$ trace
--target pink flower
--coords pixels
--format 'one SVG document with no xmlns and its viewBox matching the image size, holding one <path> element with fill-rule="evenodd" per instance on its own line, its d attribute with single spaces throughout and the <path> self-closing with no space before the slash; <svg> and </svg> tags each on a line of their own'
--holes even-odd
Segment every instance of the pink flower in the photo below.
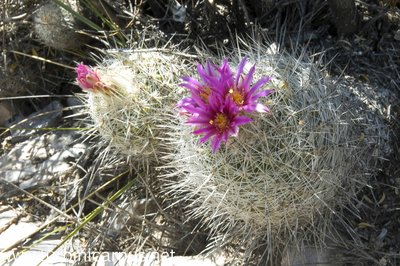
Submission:
<svg viewBox="0 0 400 266">
<path fill-rule="evenodd" d="M 204 67 L 198 63 L 197 70 L 198 74 L 201 79 L 200 81 L 192 77 L 182 77 L 184 82 L 180 85 L 190 91 L 190 97 L 185 98 L 178 102 L 177 107 L 181 109 L 179 114 L 189 116 L 187 123 L 196 127 L 193 134 L 198 135 L 205 135 L 201 138 L 200 143 L 206 142 L 208 139 L 213 138 L 211 142 L 212 150 L 215 153 L 220 147 L 222 142 L 226 143 L 229 137 L 238 135 L 239 127 L 252 121 L 253 120 L 242 113 L 263 112 L 269 112 L 268 107 L 258 102 L 259 98 L 267 96 L 271 94 L 273 90 L 258 90 L 264 85 L 272 79 L 269 77 L 263 77 L 251 86 L 255 69 L 255 65 L 253 65 L 247 75 L 243 73 L 247 60 L 243 59 L 239 65 L 236 74 L 230 69 L 229 62 L 225 59 L 220 67 L 207 62 Z"/>
<path fill-rule="evenodd" d="M 208 106 L 199 107 L 189 107 L 189 111 L 196 115 L 191 116 L 187 122 L 189 124 L 198 127 L 192 134 L 199 135 L 205 135 L 201 138 L 200 143 L 205 143 L 208 139 L 213 138 L 211 142 L 211 146 L 214 153 L 219 150 L 222 142 L 227 142 L 230 136 L 237 136 L 239 131 L 239 126 L 246 124 L 252 121 L 252 119 L 248 117 L 240 115 L 238 107 L 235 104 L 230 97 L 223 98 L 219 95 L 214 94 L 209 97 Z"/>
<path fill-rule="evenodd" d="M 77 75 L 76 81 L 81 88 L 85 90 L 92 90 L 99 86 L 101 83 L 100 79 L 95 71 L 94 71 L 89 67 L 83 64 L 78 64 L 76 68 L 75 68 Z"/>
<path fill-rule="evenodd" d="M 250 86 L 255 72 L 255 65 L 252 66 L 247 74 L 243 74 L 244 67 L 248 59 L 244 58 L 240 63 L 236 75 L 234 76 L 229 68 L 228 63 L 224 61 L 224 65 L 220 68 L 221 72 L 221 76 L 224 81 L 225 89 L 225 93 L 230 96 L 239 108 L 239 109 L 249 113 L 256 111 L 259 112 L 269 112 L 269 108 L 266 106 L 258 102 L 258 98 L 265 97 L 273 93 L 273 90 L 266 90 L 258 91 L 260 88 L 271 80 L 271 77 L 263 77 L 259 80 L 252 86 Z"/>
<path fill-rule="evenodd" d="M 247 58 L 243 58 L 239 65 L 236 74 L 231 70 L 228 62 L 225 58 L 221 67 L 217 67 L 216 65 L 207 62 L 204 69 L 199 63 L 197 70 L 201 80 L 201 81 L 191 77 L 182 77 L 184 83 L 180 84 L 191 92 L 191 96 L 182 100 L 178 103 L 178 107 L 185 109 L 185 106 L 192 105 L 198 106 L 202 103 L 208 104 L 208 97 L 213 93 L 231 97 L 232 99 L 239 108 L 239 110 L 250 113 L 255 111 L 260 112 L 267 112 L 269 111 L 268 107 L 258 102 L 259 98 L 269 96 L 274 90 L 263 90 L 259 91 L 260 88 L 271 80 L 271 78 L 266 76 L 257 81 L 252 87 L 251 85 L 255 71 L 255 65 L 253 65 L 247 74 L 242 73 L 247 62 Z"/>
</svg>

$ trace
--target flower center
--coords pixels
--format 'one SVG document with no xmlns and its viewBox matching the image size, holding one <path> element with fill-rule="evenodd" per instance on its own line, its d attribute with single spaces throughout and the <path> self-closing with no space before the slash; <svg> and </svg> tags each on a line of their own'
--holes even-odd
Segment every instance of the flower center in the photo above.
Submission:
<svg viewBox="0 0 400 266">
<path fill-rule="evenodd" d="M 201 88 L 200 91 L 199 96 L 207 103 L 208 103 L 208 99 L 210 94 L 211 94 L 211 89 L 207 87 L 203 87 L 205 88 Z"/>
<path fill-rule="evenodd" d="M 244 104 L 244 95 L 240 92 L 238 90 L 230 89 L 229 92 L 230 96 L 231 94 L 232 99 L 236 104 L 240 106 Z"/>
<path fill-rule="evenodd" d="M 86 81 L 90 83 L 90 84 L 94 84 L 99 81 L 99 79 L 90 74 L 87 74 L 86 77 Z"/>
<path fill-rule="evenodd" d="M 210 125 L 214 125 L 218 132 L 222 132 L 226 130 L 229 126 L 229 120 L 227 116 L 223 113 L 220 113 L 216 115 L 214 120 L 210 120 L 209 123 Z"/>
</svg>

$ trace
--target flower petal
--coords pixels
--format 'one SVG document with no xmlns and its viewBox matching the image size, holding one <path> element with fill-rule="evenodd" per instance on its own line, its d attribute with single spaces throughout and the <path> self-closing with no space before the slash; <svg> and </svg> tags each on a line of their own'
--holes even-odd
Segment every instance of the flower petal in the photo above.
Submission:
<svg viewBox="0 0 400 266">
<path fill-rule="evenodd" d="M 178 85 L 182 87 L 183 87 L 191 91 L 192 92 L 197 92 L 199 87 L 197 85 L 190 83 L 182 83 Z"/>
<path fill-rule="evenodd" d="M 232 99 L 231 97 L 227 96 L 225 100 L 225 104 L 224 109 L 229 115 L 231 117 L 232 117 L 236 116 L 239 111 L 239 109 L 238 107 Z"/>
<path fill-rule="evenodd" d="M 179 108 L 183 107 L 187 105 L 191 105 L 195 104 L 194 100 L 192 98 L 188 97 L 186 98 L 184 98 L 178 102 L 176 106 Z"/>
<path fill-rule="evenodd" d="M 202 83 L 196 79 L 188 76 L 184 76 L 183 78 L 182 76 L 182 79 L 185 83 L 194 85 L 200 87 L 202 86 Z"/>
<path fill-rule="evenodd" d="M 249 123 L 253 121 L 254 120 L 246 116 L 239 116 L 235 118 L 234 122 L 235 126 L 238 126 L 243 125 Z"/>
<path fill-rule="evenodd" d="M 192 93 L 191 97 L 198 106 L 205 109 L 207 108 L 207 106 L 203 99 L 200 97 L 199 96 L 197 93 Z"/>
<path fill-rule="evenodd" d="M 241 110 L 245 112 L 250 113 L 254 112 L 256 109 L 256 107 L 257 103 L 251 103 L 253 104 L 248 104 L 242 107 Z"/>
<path fill-rule="evenodd" d="M 203 68 L 204 67 L 200 64 L 197 65 L 197 70 L 199 75 L 204 82 L 208 85 L 211 85 L 214 81 L 215 83 L 216 79 L 212 73 L 207 73 L 207 71 Z M 208 65 L 208 62 L 207 63 Z"/>
<path fill-rule="evenodd" d="M 221 136 L 218 135 L 214 137 L 214 140 L 213 138 L 211 145 L 213 154 L 214 153 L 216 153 L 219 149 L 221 145 L 222 140 Z"/>
<path fill-rule="evenodd" d="M 242 86 L 245 90 L 246 91 L 250 90 L 249 89 L 249 85 L 251 84 L 255 70 L 255 65 L 253 65 L 250 70 L 248 74 L 244 77 L 243 81 Z"/>
<path fill-rule="evenodd" d="M 94 89 L 95 85 L 99 82 L 100 82 L 100 79 L 96 72 L 90 68 L 90 67 L 83 64 L 78 64 L 76 68 L 75 69 L 77 75 L 76 80 L 79 86 L 83 89 Z"/>
<path fill-rule="evenodd" d="M 247 61 L 247 58 L 243 58 L 239 64 L 238 67 L 237 72 L 235 78 L 236 83 L 236 87 L 238 87 L 239 80 L 242 73 L 243 73 L 244 67 Z"/>
<path fill-rule="evenodd" d="M 264 77 L 262 78 L 255 83 L 248 92 L 251 95 L 258 89 L 262 86 L 267 83 L 271 80 L 271 77 Z"/>
<path fill-rule="evenodd" d="M 200 143 L 204 143 L 205 142 L 211 137 L 217 133 L 215 131 L 211 131 L 206 134 L 200 139 Z"/>
<path fill-rule="evenodd" d="M 250 98 L 253 100 L 255 100 L 261 97 L 265 97 L 273 93 L 275 91 L 273 90 L 264 90 L 262 91 L 261 91 L 257 93 Z"/>
<path fill-rule="evenodd" d="M 260 103 L 257 103 L 255 110 L 258 112 L 263 112 L 261 113 L 269 112 L 270 110 L 268 107 Z"/>
<path fill-rule="evenodd" d="M 231 127 L 231 128 L 228 133 L 229 133 L 229 136 L 236 137 L 238 136 L 239 131 L 239 127 L 237 126 L 233 127 Z"/>
<path fill-rule="evenodd" d="M 206 133 L 213 132 L 215 134 L 216 132 L 214 127 L 210 126 L 202 128 L 201 128 L 194 131 L 193 130 L 193 134 L 198 135 Z"/>
<path fill-rule="evenodd" d="M 210 119 L 206 118 L 198 118 L 196 119 L 192 118 L 190 119 L 185 123 L 191 125 L 195 125 L 200 126 L 209 125 L 209 123 Z"/>
<path fill-rule="evenodd" d="M 214 76 L 214 70 L 216 67 L 215 65 L 209 62 L 206 63 L 206 69 L 204 70 L 208 71 L 206 73 L 211 76 Z"/>
<path fill-rule="evenodd" d="M 202 116 L 209 117 L 210 113 L 206 111 L 208 110 L 204 110 L 204 109 L 199 107 L 195 107 L 191 105 L 186 105 L 188 106 L 181 107 L 192 114 L 197 114 Z"/>
<path fill-rule="evenodd" d="M 224 107 L 223 99 L 222 99 L 221 95 L 215 94 L 211 94 L 213 95 L 210 95 L 208 99 L 209 99 L 209 106 L 212 112 L 217 113 L 222 112 L 222 111 Z"/>
</svg>

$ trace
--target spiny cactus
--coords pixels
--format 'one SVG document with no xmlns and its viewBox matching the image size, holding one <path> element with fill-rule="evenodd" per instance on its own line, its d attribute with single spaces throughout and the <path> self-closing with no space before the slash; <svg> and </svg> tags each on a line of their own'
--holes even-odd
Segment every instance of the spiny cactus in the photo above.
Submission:
<svg viewBox="0 0 400 266">
<path fill-rule="evenodd" d="M 228 56 L 232 65 L 239 65 L 232 74 L 243 83 L 221 82 L 216 86 L 232 86 L 226 90 L 215 90 L 231 93 L 232 99 L 220 98 L 215 101 L 225 102 L 228 109 L 211 108 L 214 115 L 218 111 L 225 114 L 221 122 L 216 115 L 207 122 L 197 108 L 201 102 L 195 103 L 189 99 L 178 102 L 182 97 L 178 85 L 180 76 L 186 76 L 185 81 L 196 85 L 190 87 L 193 97 L 209 96 L 209 90 L 201 91 L 188 75 L 193 66 L 177 54 L 152 50 L 112 53 L 93 69 L 80 65 L 77 69 L 79 85 L 88 92 L 84 97 L 87 109 L 95 128 L 103 141 L 118 152 L 134 159 L 145 167 L 158 165 L 161 157 L 167 164 L 158 168 L 165 173 L 162 182 L 166 193 L 175 205 L 177 199 L 184 203 L 190 219 L 199 219 L 204 227 L 208 228 L 216 246 L 228 243 L 241 243 L 250 252 L 263 239 L 267 241 L 267 254 L 274 256 L 278 246 L 297 239 L 305 231 L 317 232 L 325 227 L 333 215 L 340 217 L 340 209 L 352 199 L 359 189 L 364 187 L 369 176 L 376 172 L 377 158 L 384 156 L 383 142 L 387 140 L 387 130 L 383 122 L 371 113 L 363 113 L 355 101 L 346 96 L 342 88 L 329 83 L 323 78 L 319 69 L 305 57 L 297 58 L 287 54 L 270 53 L 267 48 L 258 45 L 254 50 L 245 51 L 237 50 Z M 245 103 L 236 90 L 243 85 L 258 88 L 264 85 L 264 92 L 250 101 L 251 107 L 236 106 L 232 103 Z M 230 73 L 211 66 L 199 72 L 203 82 Z M 247 79 L 254 70 L 249 67 L 255 63 L 256 67 L 252 84 L 247 84 Z M 271 90 L 275 92 L 268 98 L 257 97 Z M 224 119 L 230 119 L 238 123 L 230 128 Z M 242 57 L 248 58 L 249 65 L 238 64 Z M 192 116 L 188 121 L 198 127 L 193 130 L 187 123 L 187 115 Z M 213 137 L 212 149 L 204 142 Z M 261 113 L 247 112 L 254 108 L 265 111 Z M 271 83 L 266 83 L 265 76 L 273 78 Z M 203 87 L 212 90 L 212 82 Z M 202 140 L 193 133 L 204 134 Z M 242 113 L 247 113 L 248 119 L 241 117 Z M 212 131 L 207 125 L 217 125 Z M 178 117 L 177 103 L 182 115 Z M 223 56 L 214 61 L 222 61 Z"/>
<path fill-rule="evenodd" d="M 254 50 L 244 51 L 238 50 L 229 55 L 233 64 L 238 64 L 241 57 L 246 56 L 252 64 L 257 64 L 253 81 L 265 76 L 273 76 L 273 81 L 269 88 L 275 91 L 267 100 L 271 112 L 251 115 L 253 122 L 242 125 L 236 138 L 231 138 L 214 154 L 208 145 L 200 143 L 200 138 L 192 133 L 192 129 L 185 123 L 186 117 L 182 116 L 180 122 L 170 126 L 169 141 L 166 148 L 170 153 L 166 158 L 171 162 L 164 168 L 170 172 L 165 175 L 166 191 L 171 197 L 178 198 L 187 205 L 187 212 L 191 218 L 201 220 L 201 224 L 209 229 L 217 246 L 228 242 L 241 243 L 250 251 L 263 238 L 267 240 L 267 253 L 273 256 L 277 246 L 298 238 L 301 232 L 308 230 L 316 232 L 328 223 L 332 215 L 340 215 L 340 209 L 365 185 L 369 175 L 376 172 L 377 157 L 383 156 L 382 144 L 387 138 L 387 130 L 383 122 L 378 119 L 371 120 L 363 113 L 359 112 L 355 103 L 344 96 L 343 89 L 327 82 L 312 62 L 306 58 L 296 58 L 288 54 L 268 53 L 268 48 L 257 45 Z M 245 68 L 245 72 L 249 71 L 249 63 Z"/>
<path fill-rule="evenodd" d="M 80 28 L 80 26 L 74 15 L 55 2 L 50 1 L 46 3 L 37 10 L 34 15 L 33 18 L 34 31 L 41 41 L 47 45 L 59 49 L 75 49 L 82 45 L 85 40 L 84 35 L 76 33 Z M 79 12 L 81 8 L 80 9 L 79 1 L 73 0 L 61 0 L 60 3 L 67 6 L 75 12 Z"/>
<path fill-rule="evenodd" d="M 78 77 L 77 82 L 87 93 L 83 95 L 87 113 L 91 118 L 91 122 L 102 140 L 114 150 L 120 154 L 129 156 L 134 161 L 142 163 L 145 168 L 158 161 L 162 148 L 160 144 L 165 136 L 165 129 L 161 126 L 167 123 L 172 116 L 170 112 L 177 103 L 176 85 L 179 81 L 179 77 L 188 67 L 183 55 L 179 55 L 167 51 L 161 52 L 154 50 L 135 50 L 134 52 L 130 51 L 114 52 L 108 51 L 108 57 L 101 62 L 93 69 L 83 65 L 78 65 L 77 70 Z"/>
</svg>

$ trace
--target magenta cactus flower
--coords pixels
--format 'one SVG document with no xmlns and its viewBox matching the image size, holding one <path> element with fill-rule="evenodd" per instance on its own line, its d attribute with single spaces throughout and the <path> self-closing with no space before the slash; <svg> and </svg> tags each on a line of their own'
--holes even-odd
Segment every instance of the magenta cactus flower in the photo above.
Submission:
<svg viewBox="0 0 400 266">
<path fill-rule="evenodd" d="M 235 76 L 232 73 L 230 69 L 227 61 L 225 61 L 223 65 L 220 69 L 221 73 L 221 76 L 224 81 L 225 88 L 225 93 L 230 96 L 239 108 L 239 109 L 250 113 L 255 111 L 260 112 L 269 112 L 269 108 L 261 103 L 257 102 L 259 98 L 269 96 L 274 90 L 266 90 L 258 91 L 260 88 L 271 80 L 271 77 L 264 77 L 259 80 L 252 86 L 250 86 L 255 72 L 255 65 L 252 66 L 249 71 L 245 76 L 243 73 L 244 67 L 247 63 L 247 59 L 245 57 L 239 64 L 237 72 Z"/>
<path fill-rule="evenodd" d="M 100 79 L 96 72 L 89 67 L 83 64 L 78 64 L 76 68 L 75 69 L 77 74 L 77 78 L 76 79 L 77 83 L 82 89 L 87 90 L 92 90 L 96 88 L 100 83 Z"/>
<path fill-rule="evenodd" d="M 222 142 L 226 142 L 230 136 L 237 136 L 239 130 L 239 126 L 249 123 L 252 119 L 241 114 L 255 112 L 268 112 L 270 108 L 258 102 L 259 98 L 269 96 L 274 90 L 258 90 L 272 79 L 269 77 L 264 77 L 259 80 L 252 86 L 251 85 L 255 71 L 255 64 L 246 75 L 243 72 L 248 59 L 244 58 L 239 65 L 236 74 L 230 69 L 228 61 L 225 59 L 220 67 L 207 62 L 204 67 L 198 63 L 197 71 L 201 81 L 191 77 L 182 77 L 184 82 L 180 85 L 191 92 L 191 96 L 183 99 L 177 103 L 177 107 L 180 108 L 180 114 L 189 116 L 187 123 L 192 125 L 198 128 L 192 133 L 198 135 L 204 135 L 200 142 L 202 143 L 213 137 L 212 144 L 212 149 L 215 153 L 220 147 Z"/>
<path fill-rule="evenodd" d="M 252 121 L 252 119 L 248 117 L 240 115 L 239 110 L 235 103 L 229 97 L 223 98 L 215 94 L 209 97 L 208 105 L 200 107 L 188 107 L 188 111 L 189 111 L 197 115 L 192 115 L 186 123 L 199 127 L 192 133 L 196 135 L 205 135 L 201 138 L 200 143 L 204 143 L 213 136 L 211 143 L 212 151 L 215 152 L 220 148 L 222 142 L 227 142 L 229 137 L 232 136 L 237 137 L 239 130 L 239 126 L 246 124 Z"/>
<path fill-rule="evenodd" d="M 247 61 L 246 57 L 240 62 L 236 74 L 230 69 L 228 61 L 225 59 L 221 67 L 217 67 L 217 66 L 208 62 L 207 61 L 205 69 L 199 63 L 197 70 L 202 82 L 199 81 L 191 77 L 184 77 L 182 78 L 184 82 L 180 85 L 191 91 L 191 97 L 184 99 L 178 103 L 178 107 L 185 109 L 185 106 L 191 105 L 198 106 L 200 102 L 194 99 L 200 98 L 201 102 L 206 103 L 208 102 L 208 97 L 213 93 L 231 97 L 232 99 L 239 108 L 239 110 L 251 113 L 255 111 L 260 112 L 268 112 L 270 108 L 258 102 L 258 98 L 269 96 L 274 90 L 265 90 L 259 91 L 260 88 L 271 80 L 271 77 L 264 77 L 259 80 L 252 86 L 250 86 L 255 72 L 255 65 L 252 66 L 249 72 L 245 75 L 243 71 Z"/>
</svg>

